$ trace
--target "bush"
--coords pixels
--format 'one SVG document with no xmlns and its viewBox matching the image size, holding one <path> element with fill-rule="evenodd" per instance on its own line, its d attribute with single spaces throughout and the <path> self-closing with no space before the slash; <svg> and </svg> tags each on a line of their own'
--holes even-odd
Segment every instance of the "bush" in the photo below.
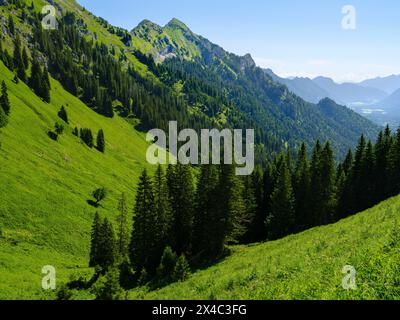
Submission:
<svg viewBox="0 0 400 320">
<path fill-rule="evenodd" d="M 119 280 L 120 277 L 118 269 L 112 267 L 104 276 L 100 277 L 94 285 L 92 289 L 93 294 L 96 296 L 96 300 L 119 300 L 123 298 L 123 290 L 120 285 Z"/>
</svg>

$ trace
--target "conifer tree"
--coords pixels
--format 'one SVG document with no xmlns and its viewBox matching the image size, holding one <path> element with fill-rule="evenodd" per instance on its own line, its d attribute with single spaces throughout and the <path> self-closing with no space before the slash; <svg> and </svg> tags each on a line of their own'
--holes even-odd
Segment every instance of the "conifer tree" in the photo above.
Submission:
<svg viewBox="0 0 400 320">
<path fill-rule="evenodd" d="M 2 107 L 0 107 L 0 128 L 1 128 L 6 126 L 8 122 L 8 118 L 4 111 Z"/>
<path fill-rule="evenodd" d="M 217 191 L 218 183 L 218 171 L 216 167 L 212 165 L 202 165 L 200 168 L 200 173 L 197 184 L 196 195 L 196 204 L 193 231 L 193 255 L 198 260 L 210 258 L 213 258 L 221 254 L 221 245 L 218 240 L 220 236 L 217 230 L 213 230 L 218 223 L 217 219 L 218 215 L 217 209 L 218 205 Z"/>
<path fill-rule="evenodd" d="M 174 238 L 172 248 L 179 256 L 183 253 L 189 254 L 191 249 L 192 233 L 194 214 L 195 194 L 194 185 L 191 167 L 187 165 L 177 164 L 173 170 L 170 169 L 168 180 L 170 178 L 169 189 L 172 212 L 173 212 L 172 233 Z"/>
<path fill-rule="evenodd" d="M 310 206 L 311 197 L 310 192 L 310 171 L 307 153 L 306 145 L 303 143 L 298 153 L 297 160 L 293 182 L 294 195 L 296 200 L 295 213 L 296 211 L 296 229 L 299 231 L 306 229 L 310 218 L 308 217 Z"/>
<path fill-rule="evenodd" d="M 13 19 L 11 15 L 9 15 L 8 22 L 8 29 L 12 35 L 15 35 L 15 24 Z"/>
<path fill-rule="evenodd" d="M 243 236 L 250 221 L 246 211 L 245 204 L 243 197 L 243 183 L 236 175 L 234 165 L 222 165 L 220 169 L 220 174 L 218 190 L 218 212 L 217 216 L 220 221 L 220 226 L 217 226 L 222 230 L 215 231 L 221 233 L 220 239 L 222 245 L 229 243 L 237 243 L 239 239 Z"/>
<path fill-rule="evenodd" d="M 311 194 L 313 198 L 310 204 L 309 220 L 307 224 L 310 228 L 318 225 L 318 221 L 320 220 L 320 214 L 322 210 L 323 205 L 322 192 L 321 193 L 322 187 L 322 183 L 323 176 L 321 176 L 321 151 L 322 153 L 321 146 L 319 139 L 314 146 L 312 155 L 310 168 L 311 176 L 311 184 L 310 191 L 311 189 Z"/>
<path fill-rule="evenodd" d="M 114 231 L 112 225 L 106 217 L 100 227 L 98 249 L 97 263 L 101 267 L 103 271 L 108 269 L 113 266 L 116 261 L 116 243 Z"/>
<path fill-rule="evenodd" d="M 0 106 L 3 110 L 6 115 L 9 115 L 10 113 L 10 103 L 8 95 L 8 90 L 6 85 L 4 81 L 2 81 L 1 88 L 0 102 Z"/>
<path fill-rule="evenodd" d="M 172 281 L 173 279 L 175 267 L 177 263 L 178 257 L 172 250 L 170 246 L 166 247 L 163 253 L 161 260 L 160 265 L 157 270 L 157 275 L 160 279 L 161 284 L 166 284 Z"/>
<path fill-rule="evenodd" d="M 136 271 L 142 270 L 146 270 L 150 275 L 154 274 L 156 269 L 159 264 L 162 252 L 159 254 L 159 243 L 157 243 L 156 236 L 158 231 L 157 226 L 158 226 L 157 215 L 155 208 L 154 191 L 151 179 L 148 175 L 146 170 L 144 170 L 140 178 L 137 189 L 131 238 L 130 249 L 130 259 L 133 266 Z"/>
<path fill-rule="evenodd" d="M 104 133 L 102 129 L 101 128 L 98 132 L 97 137 L 97 141 L 96 146 L 97 150 L 103 153 L 105 152 L 105 140 Z"/>
<path fill-rule="evenodd" d="M 171 244 L 173 237 L 171 234 L 172 222 L 172 214 L 171 207 L 169 199 L 169 194 L 166 176 L 160 164 L 155 172 L 154 181 L 154 196 L 155 208 L 158 218 L 158 234 L 160 246 L 160 250 L 163 250 L 167 246 Z"/>
<path fill-rule="evenodd" d="M 24 47 L 22 51 L 22 60 L 25 68 L 26 70 L 29 66 L 29 59 L 26 49 L 26 47 Z"/>
<path fill-rule="evenodd" d="M 320 218 L 317 221 L 318 225 L 321 225 L 331 223 L 334 217 L 336 206 L 335 172 L 335 165 L 333 156 L 333 152 L 329 142 L 327 142 L 324 147 L 321 154 L 320 173 L 322 178 L 321 191 L 320 189 L 321 199 L 321 205 L 322 205 L 320 213 L 316 215 Z"/>
<path fill-rule="evenodd" d="M 117 247 L 119 256 L 122 261 L 128 256 L 129 250 L 129 242 L 130 238 L 128 226 L 128 213 L 127 202 L 125 193 L 122 193 L 118 203 L 118 208 L 119 214 L 117 218 L 118 223 L 118 227 L 117 240 L 118 240 Z"/>
<path fill-rule="evenodd" d="M 183 254 L 178 258 L 174 271 L 174 280 L 177 281 L 182 282 L 187 280 L 190 274 L 190 268 L 189 263 L 188 263 L 184 254 Z"/>
<path fill-rule="evenodd" d="M 18 76 L 22 81 L 26 82 L 26 67 L 24 64 L 23 57 L 21 49 L 21 41 L 19 37 L 16 37 L 14 41 L 14 47 L 13 64 Z"/>
<path fill-rule="evenodd" d="M 69 122 L 68 115 L 66 110 L 64 106 L 61 106 L 61 107 L 58 113 L 58 117 L 68 124 Z"/>
<path fill-rule="evenodd" d="M 289 171 L 287 163 L 283 156 L 281 155 L 278 166 L 278 174 L 276 186 L 271 197 L 271 211 L 267 218 L 266 224 L 268 232 L 268 239 L 273 240 L 278 239 L 287 235 L 293 231 L 295 220 L 295 201 L 293 193 L 290 171 Z"/>
<path fill-rule="evenodd" d="M 100 233 L 100 229 L 102 224 L 102 220 L 101 220 L 99 215 L 98 212 L 96 212 L 93 223 L 92 228 L 91 235 L 90 256 L 89 263 L 89 267 L 94 267 L 99 265 L 99 253 Z"/>
</svg>

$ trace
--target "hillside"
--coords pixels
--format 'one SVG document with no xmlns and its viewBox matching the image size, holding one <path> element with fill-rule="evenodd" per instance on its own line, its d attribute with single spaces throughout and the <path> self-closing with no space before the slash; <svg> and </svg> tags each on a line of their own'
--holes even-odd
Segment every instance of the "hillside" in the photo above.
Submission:
<svg viewBox="0 0 400 320">
<path fill-rule="evenodd" d="M 257 245 L 233 247 L 233 254 L 216 265 L 196 272 L 186 282 L 175 284 L 154 292 L 149 292 L 144 288 L 130 293 L 130 299 L 209 299 L 213 300 L 238 299 L 274 300 L 287 299 L 351 299 L 363 300 L 376 299 L 400 299 L 400 235 L 399 231 L 400 219 L 400 196 L 388 200 L 371 209 L 333 225 L 316 228 L 297 235 L 290 236 L 281 240 Z M 356 269 L 356 290 L 345 291 L 342 287 L 342 267 L 350 265 Z"/>
<path fill-rule="evenodd" d="M 0 195 L 0 299 L 11 298 L 38 298 L 41 294 L 41 268 L 46 265 L 55 265 L 60 280 L 66 280 L 72 272 L 87 266 L 89 240 L 92 221 L 96 210 L 113 220 L 117 212 L 117 201 L 123 191 L 127 193 L 129 207 L 133 206 L 137 178 L 143 168 L 147 166 L 145 155 L 147 145 L 144 135 L 134 130 L 132 125 L 120 118 L 108 119 L 97 114 L 68 93 L 56 81 L 52 80 L 52 104 L 43 103 L 23 82 L 16 84 L 12 82 L 13 74 L 0 63 L 0 81 L 5 80 L 8 87 L 12 108 L 10 121 L 7 127 L 0 130 Z M 95 132 L 101 128 L 105 131 L 106 151 L 103 155 L 95 149 L 90 149 L 71 133 L 74 126 L 91 128 Z M 61 121 L 56 115 L 62 105 L 66 106 L 70 121 L 59 141 L 55 142 L 47 136 L 47 131 L 53 128 L 56 121 Z M 109 195 L 100 208 L 95 209 L 87 204 L 93 190 L 103 185 L 109 190 Z"/>
</svg>

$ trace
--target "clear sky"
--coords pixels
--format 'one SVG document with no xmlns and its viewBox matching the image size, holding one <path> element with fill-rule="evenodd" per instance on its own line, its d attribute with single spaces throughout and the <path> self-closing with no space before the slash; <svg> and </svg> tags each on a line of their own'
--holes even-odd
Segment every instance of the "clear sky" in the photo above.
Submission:
<svg viewBox="0 0 400 320">
<path fill-rule="evenodd" d="M 400 73 L 400 0 L 235 0 L 78 0 L 79 3 L 95 14 L 108 20 L 111 24 L 131 30 L 143 19 L 148 19 L 160 25 L 164 25 L 174 16 L 189 26 L 192 31 L 205 37 L 229 51 L 241 55 L 250 53 L 259 66 L 272 68 L 278 75 L 286 77 L 295 76 L 305 76 L 314 77 L 320 75 L 329 76 L 340 82 L 347 81 L 357 81 L 373 77 Z M 346 5 L 352 5 L 356 11 L 356 22 L 355 29 L 345 30 L 342 26 L 343 15 L 342 8 Z"/>
</svg>

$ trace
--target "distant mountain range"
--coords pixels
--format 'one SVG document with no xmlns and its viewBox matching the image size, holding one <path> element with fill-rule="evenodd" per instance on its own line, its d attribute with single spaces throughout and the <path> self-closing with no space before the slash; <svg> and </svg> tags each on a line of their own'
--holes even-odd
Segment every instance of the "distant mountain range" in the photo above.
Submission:
<svg viewBox="0 0 400 320">
<path fill-rule="evenodd" d="M 300 77 L 290 78 L 283 78 L 278 76 L 270 69 L 264 69 L 265 73 L 269 75 L 273 80 L 287 86 L 289 90 L 305 100 L 313 103 L 317 103 L 325 98 L 329 98 L 335 101 L 336 103 L 345 105 L 351 108 L 373 121 L 381 125 L 390 124 L 397 127 L 400 123 L 400 75 L 394 75 L 365 80 L 359 83 L 346 83 L 340 84 L 327 77 L 318 77 L 313 79 Z"/>
</svg>

